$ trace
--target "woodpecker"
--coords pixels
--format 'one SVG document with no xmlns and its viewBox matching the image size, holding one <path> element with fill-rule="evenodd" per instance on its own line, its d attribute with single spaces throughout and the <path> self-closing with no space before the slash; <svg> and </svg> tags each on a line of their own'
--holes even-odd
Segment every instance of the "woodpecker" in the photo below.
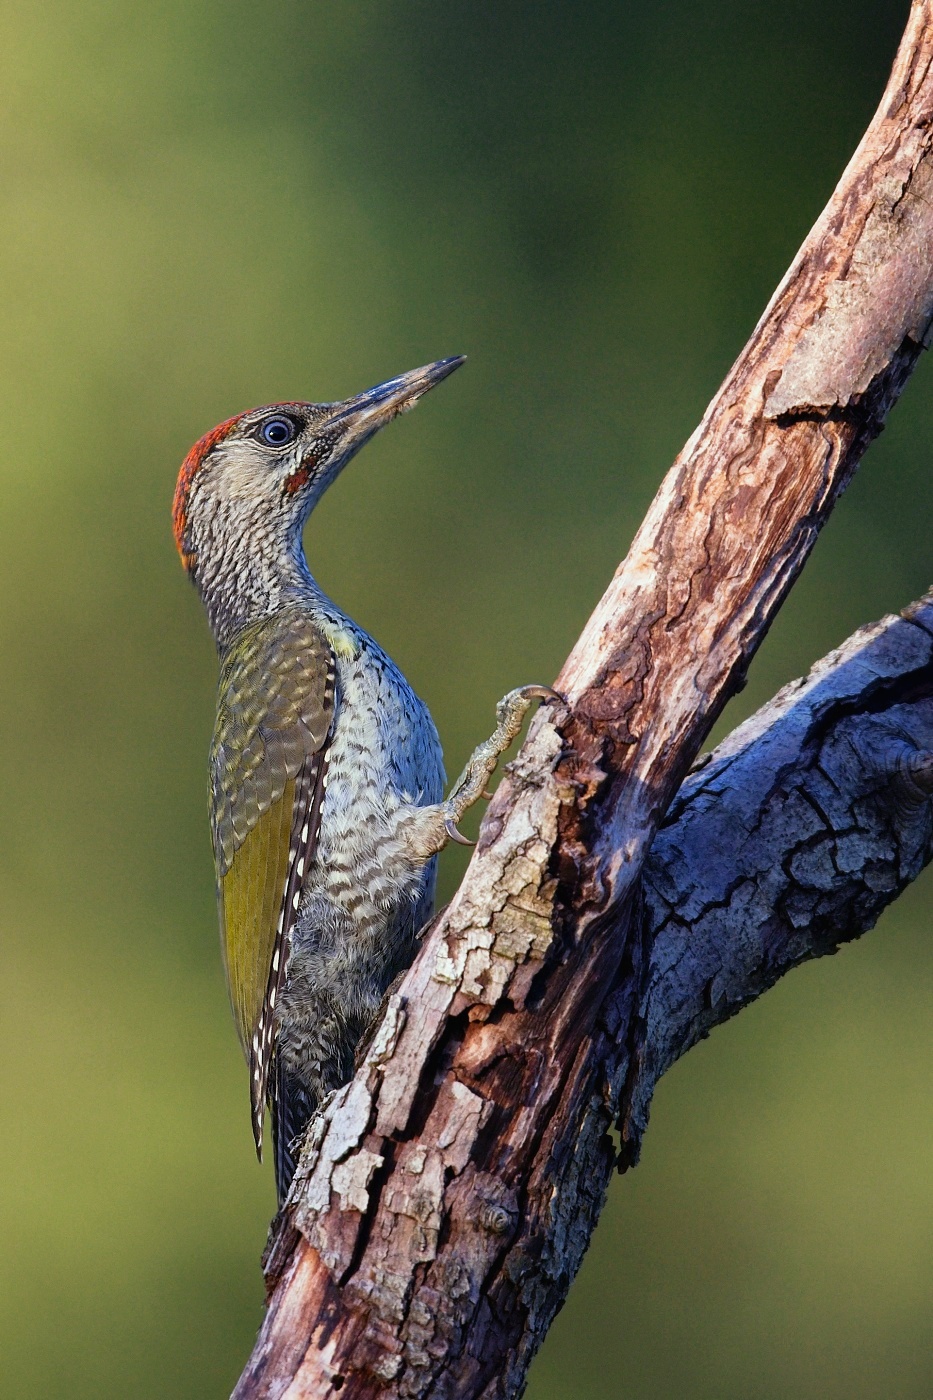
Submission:
<svg viewBox="0 0 933 1400">
<path fill-rule="evenodd" d="M 210 753 L 209 804 L 224 965 L 236 1028 L 249 1068 L 252 1130 L 261 1161 L 265 1107 L 270 1107 L 276 1184 L 280 1205 L 289 1190 L 300 1138 L 320 1101 L 352 1076 L 356 1048 L 394 978 L 410 963 L 433 908 L 436 855 L 451 840 L 466 842 L 456 823 L 481 796 L 500 756 L 514 739 L 533 700 L 555 698 L 548 686 L 521 686 L 498 703 L 496 732 L 477 748 L 445 801 L 441 746 L 429 711 L 382 649 L 323 593 L 308 567 L 302 544 L 303 525 L 329 485 L 367 440 L 463 363 L 460 356 L 434 362 L 337 403 L 288 402 L 254 409 L 223 422 L 195 443 L 181 467 L 173 504 L 174 535 L 181 559 L 205 606 L 221 661 L 216 718 Z"/>
</svg>

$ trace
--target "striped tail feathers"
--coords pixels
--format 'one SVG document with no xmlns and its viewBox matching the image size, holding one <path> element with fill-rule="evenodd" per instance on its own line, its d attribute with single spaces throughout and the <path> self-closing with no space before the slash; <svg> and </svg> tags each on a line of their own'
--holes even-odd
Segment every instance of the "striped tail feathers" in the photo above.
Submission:
<svg viewBox="0 0 933 1400">
<path fill-rule="evenodd" d="M 285 1071 L 280 1057 L 276 1054 L 272 1074 L 273 1089 L 270 1097 L 274 1166 L 278 1207 L 283 1205 L 295 1173 L 298 1144 L 317 1106 L 314 1094 Z"/>
<path fill-rule="evenodd" d="M 252 1129 L 258 1157 L 262 1160 L 264 1110 L 268 1097 L 274 1104 L 277 1087 L 271 1092 L 270 1077 L 274 1052 L 276 1009 L 285 981 L 291 936 L 297 917 L 305 872 L 312 860 L 316 848 L 325 783 L 327 752 L 326 748 L 310 756 L 300 770 L 295 783 L 293 818 L 286 878 L 272 951 L 265 994 L 257 1022 L 250 1041 L 248 1057 L 249 1067 Z"/>
</svg>

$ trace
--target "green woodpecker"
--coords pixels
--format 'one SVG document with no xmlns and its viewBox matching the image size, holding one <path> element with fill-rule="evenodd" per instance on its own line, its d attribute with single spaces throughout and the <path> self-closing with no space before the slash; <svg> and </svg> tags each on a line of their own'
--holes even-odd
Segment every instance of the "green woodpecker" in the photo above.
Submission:
<svg viewBox="0 0 933 1400">
<path fill-rule="evenodd" d="M 210 756 L 209 802 L 224 962 L 236 1028 L 248 1063 L 254 1140 L 261 1158 L 264 1108 L 271 1107 L 276 1183 L 281 1203 L 291 1181 L 299 1138 L 323 1097 L 351 1077 L 356 1047 L 393 980 L 413 959 L 418 933 L 433 912 L 436 855 L 449 840 L 462 840 L 456 822 L 483 794 L 499 756 L 513 739 L 533 698 L 554 697 L 546 686 L 513 690 L 498 706 L 496 733 L 477 749 L 445 802 L 441 747 L 429 711 L 381 648 L 325 595 L 308 569 L 302 545 L 302 527 L 326 489 L 365 441 L 463 363 L 457 356 L 410 372 L 340 403 L 291 402 L 255 409 L 222 423 L 193 446 L 181 469 L 174 498 L 173 525 L 182 560 L 204 603 L 221 660 L 217 712 Z"/>
</svg>

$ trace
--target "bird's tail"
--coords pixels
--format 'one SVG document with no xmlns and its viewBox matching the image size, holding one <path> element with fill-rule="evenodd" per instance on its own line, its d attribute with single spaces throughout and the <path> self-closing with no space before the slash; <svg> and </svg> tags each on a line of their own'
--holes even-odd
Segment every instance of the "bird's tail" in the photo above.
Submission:
<svg viewBox="0 0 933 1400">
<path fill-rule="evenodd" d="M 275 1175 L 278 1205 L 282 1207 L 294 1174 L 300 1140 L 316 1108 L 315 1096 L 284 1069 L 280 1056 L 276 1055 L 272 1078 L 272 1093 L 270 1097 Z"/>
</svg>

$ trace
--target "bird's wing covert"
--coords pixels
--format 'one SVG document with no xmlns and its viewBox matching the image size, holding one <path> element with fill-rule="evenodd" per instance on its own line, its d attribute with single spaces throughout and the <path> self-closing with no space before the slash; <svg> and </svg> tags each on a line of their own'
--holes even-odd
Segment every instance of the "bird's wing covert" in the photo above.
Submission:
<svg viewBox="0 0 933 1400">
<path fill-rule="evenodd" d="M 335 666 L 331 647 L 311 619 L 298 609 L 286 609 L 239 632 L 223 657 L 210 765 L 210 804 L 224 962 L 237 1031 L 249 1063 L 253 1127 L 257 1148 L 261 1150 L 262 1122 L 272 1048 L 275 1007 L 285 977 L 289 940 L 305 870 L 313 857 L 318 831 L 326 751 L 335 705 Z"/>
</svg>

